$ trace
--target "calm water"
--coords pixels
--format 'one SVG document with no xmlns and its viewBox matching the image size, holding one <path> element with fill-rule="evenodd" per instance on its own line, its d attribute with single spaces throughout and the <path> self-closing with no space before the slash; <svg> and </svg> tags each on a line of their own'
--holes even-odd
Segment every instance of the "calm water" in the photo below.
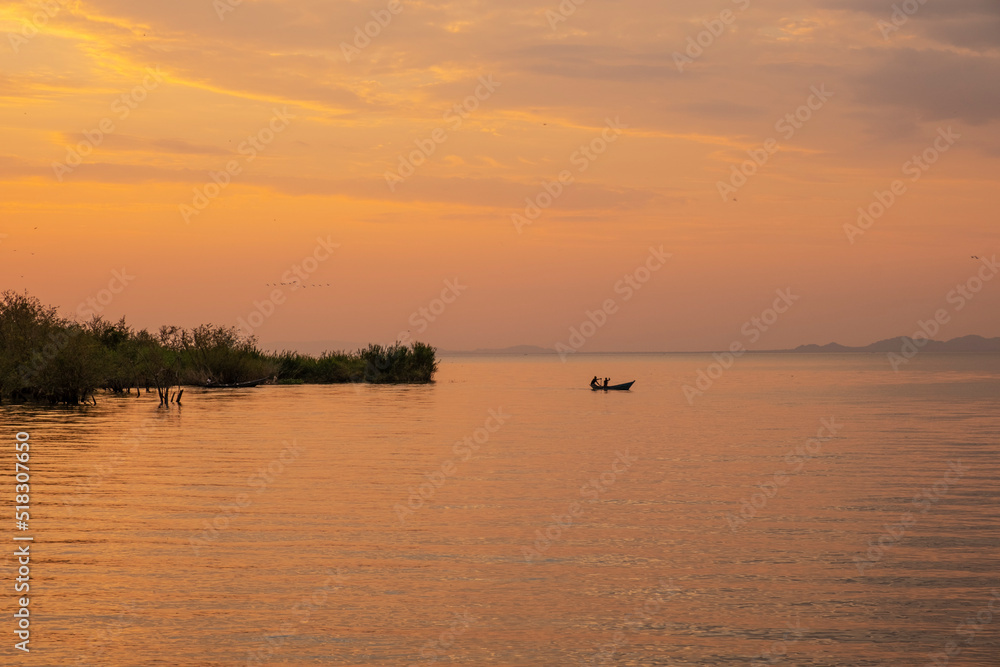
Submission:
<svg viewBox="0 0 1000 667">
<path fill-rule="evenodd" d="M 446 358 L 433 387 L 279 387 L 213 392 L 186 391 L 182 408 L 158 409 L 152 396 L 100 399 L 98 407 L 72 409 L 0 408 L 8 470 L 13 468 L 13 433 L 30 431 L 32 480 L 31 654 L 13 651 L 13 558 L 5 548 L 1 663 L 7 665 L 829 665 L 926 665 L 952 641 L 962 651 L 947 664 L 971 667 L 999 664 L 1000 596 L 1000 356 L 919 357 L 896 374 L 881 356 L 745 356 L 690 406 L 682 392 L 712 360 L 707 356 L 594 356 L 571 358 Z M 593 374 L 637 382 L 631 393 L 593 393 L 585 385 Z M 3 475 L 3 501 L 13 505 L 12 475 Z M 9 546 L 15 533 L 12 518 L 2 529 Z"/>
</svg>

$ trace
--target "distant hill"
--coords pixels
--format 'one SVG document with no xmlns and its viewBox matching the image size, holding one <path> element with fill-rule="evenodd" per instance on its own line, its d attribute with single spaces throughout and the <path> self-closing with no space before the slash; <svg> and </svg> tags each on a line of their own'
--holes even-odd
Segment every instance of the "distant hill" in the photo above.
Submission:
<svg viewBox="0 0 1000 667">
<path fill-rule="evenodd" d="M 899 352 L 903 345 L 908 343 L 917 345 L 923 352 L 944 353 L 1000 353 L 1000 337 L 988 339 L 977 335 L 971 335 L 944 341 L 933 340 L 916 342 L 910 337 L 904 336 L 882 340 L 863 347 L 850 347 L 834 343 L 830 343 L 823 346 L 814 344 L 800 346 L 792 350 L 782 350 L 783 352 L 802 353 L 878 353 Z"/>
<path fill-rule="evenodd" d="M 756 351 L 774 353 L 878 353 L 899 352 L 905 343 L 915 344 L 922 352 L 943 353 L 1000 353 L 1000 337 L 986 338 L 976 335 L 970 335 L 946 341 L 929 341 L 922 345 L 913 342 L 912 338 L 903 336 L 882 340 L 863 347 L 852 347 L 835 343 L 802 345 L 793 349 Z M 482 348 L 471 351 L 440 351 L 441 356 L 470 355 L 547 355 L 556 354 L 555 349 L 529 345 L 517 345 L 505 348 L 493 349 Z"/>
<path fill-rule="evenodd" d="M 793 349 L 751 351 L 757 353 L 816 353 L 820 354 L 839 353 L 879 353 L 898 352 L 907 341 L 913 344 L 911 337 L 897 337 L 880 341 L 861 347 L 852 347 L 835 343 L 802 345 Z M 936 353 L 1000 353 L 1000 337 L 986 338 L 976 335 L 971 335 L 946 341 L 930 341 L 918 348 L 922 351 Z M 268 349 L 280 351 L 286 349 L 295 350 L 301 353 L 317 355 L 325 351 L 344 350 L 355 350 L 367 346 L 361 343 L 348 341 L 324 340 L 326 341 L 273 342 L 263 346 Z M 438 356 L 467 356 L 471 355 L 498 356 L 556 355 L 555 349 L 531 345 L 516 345 L 503 348 L 480 348 L 473 350 L 438 350 Z M 612 352 L 604 352 L 603 354 L 615 354 Z M 648 354 L 663 354 L 653 352 Z M 590 354 L 602 354 L 597 352 Z"/>
</svg>

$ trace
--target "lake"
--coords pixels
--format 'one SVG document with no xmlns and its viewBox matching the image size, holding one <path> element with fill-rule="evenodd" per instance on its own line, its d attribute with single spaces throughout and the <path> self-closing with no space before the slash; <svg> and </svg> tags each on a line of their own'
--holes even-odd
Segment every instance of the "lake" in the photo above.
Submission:
<svg viewBox="0 0 1000 667">
<path fill-rule="evenodd" d="M 707 354 L 546 357 L 445 357 L 433 386 L 282 386 L 235 390 L 186 390 L 182 407 L 158 408 L 155 395 L 98 398 L 98 406 L 75 408 L 0 407 L 9 470 L 13 470 L 15 432 L 31 434 L 31 653 L 14 651 L 13 619 L 6 615 L 2 664 L 41 665 L 900 665 L 996 665 L 1000 638 L 1000 355 L 921 355 L 894 373 L 883 355 L 746 355 L 724 370 Z M 6 609 L 12 610 L 17 563 L 10 546 L 2 560 Z M 637 383 L 630 392 L 591 392 L 586 385 L 593 375 Z M 1 496 L 14 504 L 14 475 L 6 474 Z M 18 536 L 11 516 L 6 539 Z"/>
</svg>

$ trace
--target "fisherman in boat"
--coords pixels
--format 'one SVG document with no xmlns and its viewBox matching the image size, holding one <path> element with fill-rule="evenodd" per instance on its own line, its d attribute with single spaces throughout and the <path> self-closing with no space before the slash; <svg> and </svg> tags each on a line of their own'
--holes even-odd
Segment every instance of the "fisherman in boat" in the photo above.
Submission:
<svg viewBox="0 0 1000 667">
<path fill-rule="evenodd" d="M 609 382 L 610 378 L 604 378 L 603 387 L 606 388 L 609 386 Z"/>
<path fill-rule="evenodd" d="M 594 376 L 590 383 L 591 388 L 596 388 L 600 387 L 600 384 L 598 379 L 597 376 Z"/>
</svg>

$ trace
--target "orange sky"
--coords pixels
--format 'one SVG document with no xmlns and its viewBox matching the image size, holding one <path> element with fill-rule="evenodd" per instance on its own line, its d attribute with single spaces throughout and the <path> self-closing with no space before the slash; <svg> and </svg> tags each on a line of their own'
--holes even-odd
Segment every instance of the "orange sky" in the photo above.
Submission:
<svg viewBox="0 0 1000 667">
<path fill-rule="evenodd" d="M 959 310 L 947 295 L 983 268 L 971 255 L 991 257 L 998 251 L 996 200 L 1000 155 L 1000 10 L 991 0 L 929 1 L 911 16 L 892 18 L 892 3 L 851 0 L 669 2 L 649 0 L 536 2 L 181 0 L 162 2 L 51 0 L 0 5 L 0 203 L 0 287 L 27 290 L 70 315 L 90 297 L 111 319 L 126 315 L 135 326 L 235 324 L 262 310 L 253 331 L 265 345 L 294 341 L 389 342 L 402 332 L 446 349 L 557 344 L 609 298 L 617 307 L 580 351 L 721 349 L 739 340 L 758 350 L 834 341 L 856 345 L 907 333 L 942 307 L 952 316 L 938 338 L 1000 334 L 1000 280 L 989 282 Z M 752 345 L 740 330 L 786 287 L 801 298 Z M 618 281 L 645 264 L 652 246 L 672 255 L 628 300 Z M 900 196 L 862 235 L 844 232 L 897 179 Z M 268 287 L 316 252 L 324 256 L 305 277 L 306 288 Z M 741 164 L 751 174 L 735 192 L 721 186 Z M 526 198 L 549 204 L 545 184 L 558 196 L 529 222 Z M 447 304 L 435 301 L 456 278 L 463 289 Z M 936 161 L 925 170 L 907 162 L 925 152 Z M 127 284 L 104 293 L 123 269 Z M 327 254 L 316 239 L 339 246 Z M 437 310 L 433 323 L 420 308 Z"/>
</svg>

